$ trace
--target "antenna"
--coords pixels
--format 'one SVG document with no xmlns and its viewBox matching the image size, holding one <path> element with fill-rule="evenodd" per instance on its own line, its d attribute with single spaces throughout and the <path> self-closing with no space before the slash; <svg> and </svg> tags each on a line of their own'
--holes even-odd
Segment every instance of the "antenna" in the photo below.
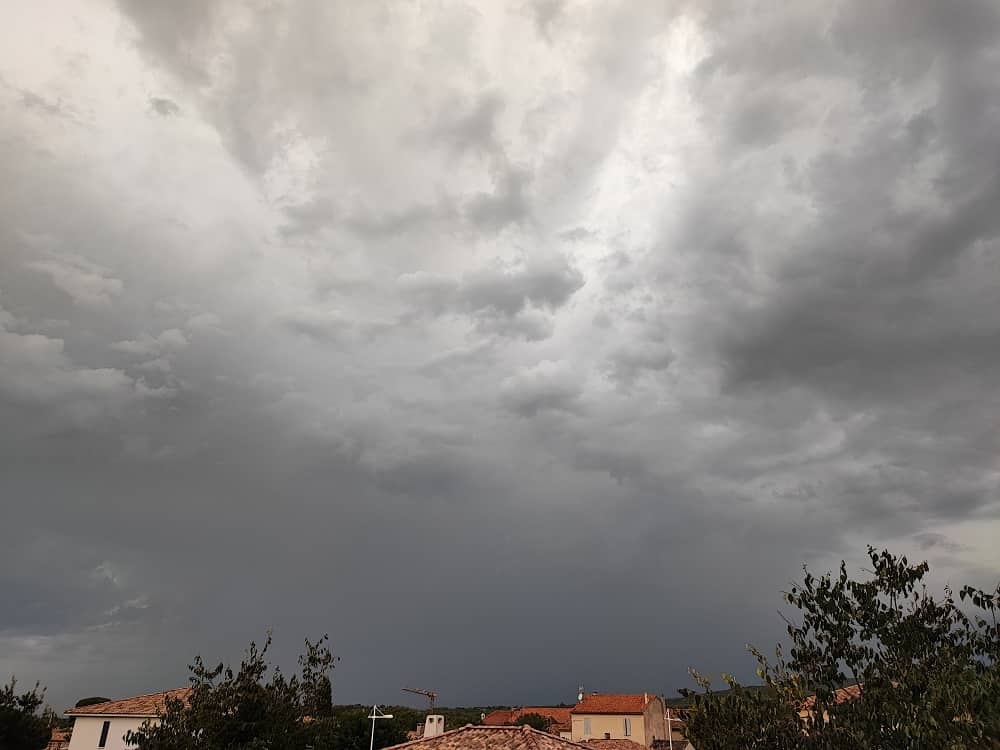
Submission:
<svg viewBox="0 0 1000 750">
<path fill-rule="evenodd" d="M 582 702 L 584 698 L 584 686 L 580 685 L 578 689 L 578 702 Z"/>
<path fill-rule="evenodd" d="M 368 718 L 372 720 L 372 730 L 370 744 L 370 750 L 373 750 L 375 725 L 376 720 L 383 719 L 392 719 L 394 718 L 392 714 L 385 714 L 377 705 L 373 705 L 372 710 Z"/>
<path fill-rule="evenodd" d="M 430 713 L 433 713 L 436 700 L 438 696 L 436 692 L 429 690 L 411 688 L 403 687 L 402 691 L 425 696 L 429 701 L 429 709 Z"/>
</svg>

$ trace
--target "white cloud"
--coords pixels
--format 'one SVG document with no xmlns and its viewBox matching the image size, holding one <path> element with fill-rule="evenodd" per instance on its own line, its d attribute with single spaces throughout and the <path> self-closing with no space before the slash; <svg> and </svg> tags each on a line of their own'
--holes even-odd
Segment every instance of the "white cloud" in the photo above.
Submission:
<svg viewBox="0 0 1000 750">
<path fill-rule="evenodd" d="M 50 253 L 45 258 L 28 262 L 24 265 L 30 269 L 47 275 L 55 286 L 71 297 L 76 304 L 91 307 L 107 307 L 111 305 L 114 298 L 120 295 L 124 288 L 123 282 L 111 275 L 110 271 L 78 255 Z"/>
</svg>

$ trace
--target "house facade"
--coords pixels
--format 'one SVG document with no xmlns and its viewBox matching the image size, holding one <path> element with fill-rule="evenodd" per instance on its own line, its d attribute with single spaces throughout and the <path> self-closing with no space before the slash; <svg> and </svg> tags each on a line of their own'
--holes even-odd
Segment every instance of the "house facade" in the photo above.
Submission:
<svg viewBox="0 0 1000 750">
<path fill-rule="evenodd" d="M 64 713 L 75 720 L 70 737 L 68 750 L 125 750 L 130 747 L 125 739 L 128 733 L 157 720 L 165 709 L 167 698 L 187 701 L 191 687 L 172 690 L 87 706 L 68 710 Z"/>
<path fill-rule="evenodd" d="M 571 738 L 575 743 L 590 740 L 629 740 L 650 749 L 654 741 L 668 739 L 665 716 L 665 707 L 661 698 L 653 693 L 633 694 L 607 694 L 591 693 L 584 696 L 571 711 Z"/>
</svg>

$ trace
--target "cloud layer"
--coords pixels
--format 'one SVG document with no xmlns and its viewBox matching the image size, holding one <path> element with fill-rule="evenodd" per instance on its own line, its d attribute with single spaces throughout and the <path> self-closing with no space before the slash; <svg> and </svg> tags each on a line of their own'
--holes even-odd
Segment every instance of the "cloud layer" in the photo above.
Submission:
<svg viewBox="0 0 1000 750">
<path fill-rule="evenodd" d="M 130 695 L 182 684 L 191 655 L 226 656 L 274 625 L 281 659 L 290 661 L 301 638 L 328 632 L 344 658 L 336 676 L 337 700 L 395 702 L 404 683 L 430 685 L 452 704 L 561 702 L 587 689 L 672 691 L 688 684 L 685 668 L 745 670 L 744 643 L 776 640 L 778 592 L 802 565 L 860 558 L 868 542 L 927 556 L 950 581 L 996 579 L 999 296 L 1000 12 L 994 2 L 804 3 L 766 10 L 730 3 L 334 4 L 236 1 L 54 0 L 19 9 L 0 29 L 0 313 L 0 601 L 0 661 L 26 680 L 41 678 L 60 707 L 85 694 Z"/>
</svg>

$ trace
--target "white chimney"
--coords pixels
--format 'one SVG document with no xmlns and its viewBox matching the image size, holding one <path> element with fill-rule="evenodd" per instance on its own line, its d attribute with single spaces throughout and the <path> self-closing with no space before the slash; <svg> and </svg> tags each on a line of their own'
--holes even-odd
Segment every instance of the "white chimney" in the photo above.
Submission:
<svg viewBox="0 0 1000 750">
<path fill-rule="evenodd" d="M 432 714 L 426 717 L 423 736 L 422 738 L 426 739 L 438 736 L 444 733 L 444 716 Z"/>
</svg>

